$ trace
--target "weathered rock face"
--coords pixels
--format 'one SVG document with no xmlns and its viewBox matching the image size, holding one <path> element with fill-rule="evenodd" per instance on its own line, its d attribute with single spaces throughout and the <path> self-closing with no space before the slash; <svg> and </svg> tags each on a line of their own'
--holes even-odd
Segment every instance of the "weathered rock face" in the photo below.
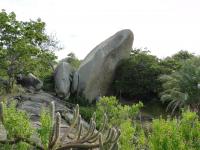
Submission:
<svg viewBox="0 0 200 150">
<path fill-rule="evenodd" d="M 43 84 L 43 82 L 31 73 L 30 73 L 26 76 L 25 76 L 21 74 L 17 76 L 17 83 L 22 85 L 24 87 L 30 89 L 36 90 L 40 90 L 42 88 Z"/>
<path fill-rule="evenodd" d="M 33 127 L 35 128 L 39 128 L 40 126 L 40 118 L 41 112 L 44 108 L 45 109 L 49 110 L 51 101 L 52 102 L 53 100 L 55 104 L 55 113 L 59 111 L 62 117 L 61 124 L 61 135 L 59 136 L 63 136 L 63 133 L 66 132 L 73 117 L 73 111 L 69 108 L 74 108 L 75 106 L 71 104 L 70 106 L 69 103 L 65 103 L 65 101 L 63 101 L 54 96 L 44 92 L 40 91 L 41 92 L 33 93 L 24 93 L 19 95 L 13 96 L 9 96 L 9 98 L 7 100 L 8 104 L 9 102 L 14 100 L 16 103 L 16 107 L 17 109 L 25 111 L 29 116 Z M 5 129 L 0 122 L 0 140 L 4 140 L 8 137 L 7 136 Z M 88 129 L 89 126 L 87 122 L 83 120 L 81 120 L 81 121 L 83 125 L 84 129 Z M 73 133 L 75 133 L 75 129 L 73 129 Z M 38 139 L 38 137 L 34 137 L 34 139 Z M 0 103 L 2 99 L 0 97 Z"/>
<path fill-rule="evenodd" d="M 129 57 L 133 42 L 133 32 L 127 29 L 118 32 L 94 48 L 86 57 L 83 61 L 76 73 L 74 74 L 73 81 L 73 90 L 82 95 L 91 102 L 98 97 L 106 94 L 109 87 L 113 79 L 114 74 L 116 67 L 118 64 L 120 60 L 124 59 Z"/>
<path fill-rule="evenodd" d="M 59 63 L 55 70 L 54 74 L 55 88 L 56 94 L 60 97 L 69 97 L 70 93 L 70 89 L 72 80 L 73 69 L 72 68 L 69 64 L 65 62 L 60 62 L 62 63 Z"/>
</svg>

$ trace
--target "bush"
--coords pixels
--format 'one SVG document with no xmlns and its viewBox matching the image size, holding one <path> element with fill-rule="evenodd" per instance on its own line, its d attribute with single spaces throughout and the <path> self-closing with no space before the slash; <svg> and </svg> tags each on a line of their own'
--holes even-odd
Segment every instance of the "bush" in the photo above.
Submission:
<svg viewBox="0 0 200 150">
<path fill-rule="evenodd" d="M 152 130 L 152 134 L 150 136 L 150 148 L 154 150 L 181 150 L 185 149 L 185 145 L 182 137 L 179 131 L 178 123 L 176 119 L 171 120 L 169 119 L 165 120 L 161 118 L 159 119 L 157 119 L 153 120 Z"/>
<path fill-rule="evenodd" d="M 152 129 L 152 133 L 150 133 L 149 140 L 149 145 L 151 149 L 156 150 L 188 150 L 190 149 L 195 150 L 199 150 L 200 148 L 200 122 L 198 118 L 198 115 L 194 112 L 188 110 L 182 112 L 182 116 L 181 119 L 172 119 L 168 118 L 167 120 L 161 119 L 163 118 L 153 120 Z"/>
<path fill-rule="evenodd" d="M 136 130 L 132 124 L 133 123 L 129 120 L 126 121 L 121 123 L 120 128 L 122 132 L 120 138 L 120 145 L 121 145 L 120 149 L 125 150 L 129 150 L 134 149 L 133 144 L 133 136 Z"/>
<path fill-rule="evenodd" d="M 12 139 L 18 137 L 24 138 L 28 138 L 32 135 L 34 130 L 33 129 L 28 116 L 24 111 L 19 111 L 16 109 L 16 105 L 13 101 L 10 106 L 11 107 L 6 107 L 5 103 L 3 106 L 4 113 L 3 111 L 4 117 L 4 121 L 3 119 L 5 130 L 6 128 L 8 139 Z"/>
<path fill-rule="evenodd" d="M 107 97 L 103 96 L 105 97 L 101 97 L 99 101 L 97 103 L 97 107 L 96 111 L 97 117 L 97 121 L 102 119 L 104 113 L 106 113 L 108 117 L 108 120 L 111 125 L 118 126 L 124 121 L 128 119 L 133 119 L 138 113 L 141 107 L 143 107 L 143 104 L 140 102 L 137 104 L 131 106 L 125 105 L 124 106 L 120 104 L 116 98 L 117 97 L 110 96 L 112 97 Z M 97 124 L 98 126 L 98 121 Z"/>
<path fill-rule="evenodd" d="M 48 148 L 49 142 L 49 137 L 50 137 L 53 126 L 52 117 L 51 119 L 50 113 L 46 110 L 43 109 L 41 113 L 40 121 L 41 125 L 42 126 L 38 129 L 37 133 L 38 132 L 40 138 L 42 143 L 44 146 L 45 150 L 49 149 Z"/>
<path fill-rule="evenodd" d="M 94 106 L 80 106 L 80 113 L 83 119 L 85 119 L 88 123 L 90 120 L 90 119 L 95 111 L 96 111 L 96 107 Z"/>
<path fill-rule="evenodd" d="M 200 92 L 199 88 L 200 80 L 200 57 L 195 57 L 195 58 L 187 60 L 179 70 L 172 73 L 173 74 L 167 75 L 162 75 L 159 79 L 163 82 L 162 86 L 164 90 L 161 93 L 161 101 L 166 102 L 168 102 L 168 108 L 172 108 L 172 113 L 178 108 L 189 106 L 193 109 L 196 110 L 200 109 L 199 107 L 200 105 Z"/>
<path fill-rule="evenodd" d="M 0 102 L 0 120 L 6 130 L 8 134 L 8 139 L 1 141 L 0 139 L 0 149 L 4 150 L 7 149 L 28 150 L 29 149 L 52 150 L 53 149 L 57 150 L 66 149 L 78 149 L 82 148 L 91 149 L 98 148 L 107 149 L 118 149 L 118 140 L 120 135 L 120 131 L 116 128 L 110 128 L 109 130 L 110 132 L 105 131 L 105 127 L 107 123 L 105 118 L 103 124 L 103 125 L 100 131 L 94 132 L 96 129 L 96 125 L 94 115 L 91 119 L 90 125 L 89 125 L 88 129 L 84 128 L 83 124 L 81 120 L 81 116 L 79 114 L 79 106 L 77 105 L 74 110 L 73 118 L 69 120 L 69 126 L 61 137 L 61 116 L 59 112 L 55 113 L 55 105 L 52 101 L 50 111 L 44 110 L 42 111 L 40 121 L 41 124 L 37 131 L 33 133 L 34 130 L 32 129 L 31 124 L 27 117 L 26 113 L 21 111 L 17 111 L 14 103 L 13 102 L 9 108 L 4 104 Z M 107 138 L 103 137 L 102 133 L 107 133 Z M 36 133 L 40 136 L 38 138 Z M 34 137 L 30 136 L 34 135 Z M 84 133 L 87 132 L 87 134 Z"/>
<path fill-rule="evenodd" d="M 97 119 L 97 126 L 99 126 L 105 112 L 107 114 L 108 118 L 108 126 L 115 126 L 120 128 L 121 130 L 121 135 L 119 140 L 120 146 L 121 149 L 125 150 L 129 150 L 134 148 L 134 140 L 133 135 L 134 135 L 136 130 L 136 126 L 133 125 L 133 119 L 138 113 L 140 109 L 143 105 L 141 102 L 137 104 L 130 106 L 126 105 L 122 106 L 115 97 L 111 96 L 112 97 L 101 97 L 99 101 L 97 103 L 96 113 Z M 141 134 L 136 135 L 137 139 L 141 139 Z"/>
<path fill-rule="evenodd" d="M 17 138 L 31 138 L 29 137 L 33 134 L 34 130 L 30 122 L 28 115 L 23 111 L 19 111 L 16 109 L 16 105 L 13 101 L 8 108 L 5 103 L 1 106 L 4 108 L 0 108 L 1 112 L 0 113 L 1 116 L 3 112 L 3 116 L 0 117 L 0 122 L 2 119 L 4 127 L 5 128 L 7 132 L 7 136 L 8 140 L 11 140 Z M 1 144 L 0 145 L 0 150 L 14 149 L 23 150 L 29 150 L 31 146 L 24 142 L 19 142 L 19 143 L 15 145 Z"/>
<path fill-rule="evenodd" d="M 160 81 L 156 79 L 162 74 L 162 69 L 159 63 L 159 59 L 155 56 L 151 55 L 146 52 L 140 50 L 136 52 L 135 52 L 131 55 L 129 59 L 124 60 L 121 62 L 116 70 L 115 78 L 113 82 L 113 87 L 115 94 L 120 96 L 134 100 L 150 100 L 158 97 L 158 93 L 160 89 L 161 85 Z"/>
</svg>

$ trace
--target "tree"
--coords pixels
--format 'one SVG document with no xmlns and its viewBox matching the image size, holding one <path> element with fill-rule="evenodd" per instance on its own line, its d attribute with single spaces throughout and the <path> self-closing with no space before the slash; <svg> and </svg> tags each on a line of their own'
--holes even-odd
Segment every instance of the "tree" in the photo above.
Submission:
<svg viewBox="0 0 200 150">
<path fill-rule="evenodd" d="M 180 50 L 180 51 L 173 55 L 172 58 L 175 60 L 180 61 L 184 61 L 190 59 L 194 57 L 194 54 L 189 52 L 186 50 Z"/>
<path fill-rule="evenodd" d="M 161 60 L 160 65 L 162 66 L 163 72 L 163 73 L 167 74 L 171 74 L 172 72 L 177 70 L 180 69 L 181 65 L 182 67 L 183 62 L 194 57 L 195 57 L 195 55 L 185 50 L 180 50 L 180 51 L 170 57 L 166 57 L 165 59 Z"/>
<path fill-rule="evenodd" d="M 176 71 L 169 75 L 162 75 L 159 79 L 163 82 L 162 86 L 164 90 L 161 93 L 161 101 L 166 102 L 168 102 L 168 106 L 167 109 L 172 108 L 172 113 L 178 108 L 189 106 L 193 109 L 195 109 L 199 110 L 200 102 L 200 57 L 195 57 L 193 58 L 188 60 L 182 64 L 181 68 L 177 71 Z"/>
<path fill-rule="evenodd" d="M 53 51 L 60 48 L 58 45 L 57 41 L 52 38 L 45 33 L 45 23 L 40 20 L 42 19 L 38 19 L 35 21 L 32 20 L 28 21 L 20 21 L 16 20 L 16 16 L 14 12 L 8 14 L 4 9 L 0 13 L 0 65 L 1 63 L 0 71 L 0 75 L 7 79 L 9 84 L 8 89 L 12 88 L 15 81 L 16 74 L 23 73 L 25 74 L 31 72 L 38 76 L 42 76 L 51 69 L 52 64 L 55 63 L 56 56 Z"/>
<path fill-rule="evenodd" d="M 76 56 L 73 52 L 71 52 L 67 55 L 68 56 L 60 61 L 62 62 L 66 62 L 70 64 L 74 69 L 76 69 L 80 66 L 81 62 Z"/>
<path fill-rule="evenodd" d="M 114 90 L 117 95 L 121 94 L 120 95 L 126 98 L 138 100 L 148 100 L 156 97 L 158 93 L 158 91 L 160 87 L 161 86 L 160 81 L 157 80 L 158 76 L 161 75 L 161 69 L 159 63 L 159 59 L 155 56 L 149 54 L 148 51 L 144 51 L 136 49 L 135 51 L 134 49 L 129 59 L 123 60 L 118 67 L 116 72 L 114 81 L 113 86 Z"/>
</svg>

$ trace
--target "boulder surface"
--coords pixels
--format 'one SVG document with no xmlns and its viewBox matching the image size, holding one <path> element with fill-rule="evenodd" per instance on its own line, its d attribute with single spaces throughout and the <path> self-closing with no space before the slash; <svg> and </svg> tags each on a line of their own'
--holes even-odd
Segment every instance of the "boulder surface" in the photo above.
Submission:
<svg viewBox="0 0 200 150">
<path fill-rule="evenodd" d="M 15 95 L 11 95 L 7 97 L 7 101 L 10 105 L 11 101 L 15 101 L 17 109 L 22 110 L 26 112 L 30 118 L 31 123 L 34 128 L 37 129 L 39 128 L 41 124 L 40 122 L 40 118 L 42 110 L 49 110 L 51 102 L 55 102 L 55 113 L 58 112 L 60 113 L 62 118 L 61 121 L 61 136 L 60 134 L 61 138 L 66 131 L 67 131 L 72 119 L 73 119 L 73 110 L 75 107 L 75 105 L 66 102 L 48 93 L 41 91 L 33 93 L 28 93 L 28 92 Z M 6 140 L 7 138 L 7 134 L 4 127 L 3 126 L 0 121 L 0 140 Z M 87 122 L 82 119 L 81 118 L 81 122 L 83 125 L 84 131 L 89 128 L 89 126 Z M 33 141 L 39 141 L 38 136 L 33 136 L 35 137 L 30 138 L 35 140 Z M 74 127 L 72 133 L 75 133 L 76 129 Z M 0 103 L 2 99 L 0 96 Z M 66 140 L 71 140 L 67 138 Z"/>
<path fill-rule="evenodd" d="M 70 95 L 70 89 L 72 80 L 72 76 L 73 70 L 71 66 L 69 66 L 71 65 L 65 62 L 60 62 L 62 63 L 59 63 L 55 70 L 54 74 L 55 88 L 56 94 L 60 97 L 69 97 Z"/>
<path fill-rule="evenodd" d="M 30 89 L 39 91 L 37 90 L 40 90 L 43 86 L 43 82 L 38 78 L 31 73 L 30 72 L 27 76 L 20 74 L 17 76 L 17 83 L 22 85 L 24 87 Z"/>
<path fill-rule="evenodd" d="M 73 91 L 76 91 L 78 94 L 83 96 L 87 99 L 88 99 L 90 103 L 97 98 L 106 94 L 107 93 L 114 76 L 115 71 L 118 64 L 122 59 L 126 59 L 130 56 L 130 52 L 132 48 L 133 40 L 133 34 L 131 30 L 126 29 L 118 32 L 106 40 L 101 43 L 92 50 L 86 57 L 83 61 L 78 69 L 75 73 L 73 79 Z"/>
</svg>

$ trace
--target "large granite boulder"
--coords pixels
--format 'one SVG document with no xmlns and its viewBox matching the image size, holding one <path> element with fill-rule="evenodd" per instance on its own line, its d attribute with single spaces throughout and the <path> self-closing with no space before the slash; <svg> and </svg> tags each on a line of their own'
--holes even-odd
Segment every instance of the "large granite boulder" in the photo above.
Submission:
<svg viewBox="0 0 200 150">
<path fill-rule="evenodd" d="M 70 90 L 72 79 L 73 74 L 73 70 L 71 66 L 69 66 L 71 65 L 65 62 L 60 62 L 62 63 L 59 63 L 55 70 L 54 74 L 55 88 L 56 94 L 60 97 L 69 97 L 70 95 Z"/>
<path fill-rule="evenodd" d="M 79 94 L 84 96 L 85 98 L 89 100 L 90 103 L 97 98 L 106 94 L 108 90 L 113 79 L 116 68 L 119 62 L 120 61 L 129 57 L 133 42 L 133 34 L 131 30 L 125 29 L 127 30 L 122 30 L 118 32 L 106 40 L 101 43 L 92 50 L 86 57 L 81 64 L 77 71 L 74 75 L 73 80 L 73 91 L 75 91 Z"/>
<path fill-rule="evenodd" d="M 20 84 L 24 87 L 28 89 L 33 90 L 39 91 L 42 87 L 43 86 L 43 82 L 38 78 L 31 73 L 30 72 L 27 76 L 20 74 L 18 75 L 16 81 L 17 79 L 17 84 Z"/>
</svg>

